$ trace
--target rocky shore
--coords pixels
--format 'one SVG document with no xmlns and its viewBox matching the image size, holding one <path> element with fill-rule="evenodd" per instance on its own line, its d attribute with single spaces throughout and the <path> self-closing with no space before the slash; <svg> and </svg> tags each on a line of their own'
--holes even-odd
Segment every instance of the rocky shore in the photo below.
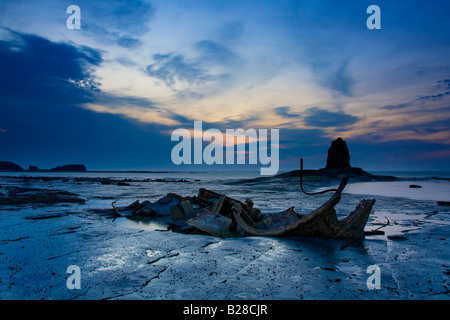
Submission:
<svg viewBox="0 0 450 320">
<path fill-rule="evenodd" d="M 395 176 L 375 175 L 367 172 L 360 168 L 352 167 L 353 168 L 337 169 L 322 169 L 312 170 L 310 169 L 302 171 L 303 181 L 307 184 L 312 184 L 316 186 L 328 186 L 340 181 L 343 177 L 349 177 L 351 182 L 365 182 L 388 181 L 396 181 L 401 179 Z M 272 177 L 260 177 L 249 179 L 244 179 L 237 181 L 230 182 L 230 184 L 240 184 L 244 183 L 251 184 L 274 183 L 281 183 L 289 181 L 290 182 L 300 181 L 301 171 L 299 170 L 293 170 L 293 171 L 282 173 Z"/>
<path fill-rule="evenodd" d="M 60 173 L 56 176 L 33 176 L 9 175 L 0 177 L 0 299 L 90 299 L 94 300 L 135 299 L 166 300 L 227 299 L 276 299 L 299 300 L 337 299 L 341 300 L 374 299 L 390 300 L 425 299 L 449 299 L 450 255 L 448 249 L 450 226 L 450 211 L 445 198 L 441 202 L 386 196 L 372 196 L 377 200 L 364 229 L 371 235 L 361 239 L 326 239 L 312 236 L 281 238 L 253 236 L 227 238 L 211 229 L 201 232 L 190 233 L 183 222 L 192 218 L 194 212 L 207 208 L 205 218 L 218 218 L 215 214 L 227 212 L 229 208 L 225 194 L 234 201 L 239 201 L 254 221 L 294 207 L 297 215 L 306 216 L 329 199 L 330 194 L 311 196 L 302 193 L 299 187 L 300 170 L 268 178 L 240 179 L 218 178 L 210 174 L 209 179 L 187 178 L 143 178 L 123 179 L 111 177 L 75 177 Z M 350 176 L 350 182 L 367 181 L 394 181 L 395 177 L 376 176 L 356 167 L 303 170 L 304 188 L 310 191 L 336 185 L 343 176 Z M 345 217 L 364 196 L 345 192 L 335 209 L 337 218 Z M 77 265 L 81 271 L 81 288 L 74 290 L 67 287 L 68 266 Z M 381 273 L 380 289 L 371 289 L 367 284 L 369 267 L 378 266 Z M 448 180 L 437 180 L 433 183 L 448 187 Z M 155 223 L 155 217 L 166 219 L 167 225 Z M 422 193 L 427 188 L 423 182 L 423 188 L 411 189 Z M 202 229 L 205 223 L 188 226 Z"/>
<path fill-rule="evenodd" d="M 150 231 L 145 228 L 152 226 L 151 221 L 135 217 L 115 216 L 111 202 L 118 200 L 117 208 L 140 199 L 150 199 L 152 210 L 159 211 L 158 199 L 169 190 L 189 195 L 207 182 L 201 181 L 187 183 L 165 182 L 132 183 L 128 186 L 102 185 L 99 181 L 78 183 L 46 180 L 27 180 L 34 188 L 52 190 L 60 189 L 64 186 L 79 197 L 85 199 L 85 203 L 70 203 L 2 205 L 0 219 L 0 299 L 90 299 L 97 300 L 132 299 L 169 300 L 224 299 L 280 299 L 297 300 L 338 299 L 342 300 L 369 299 L 397 300 L 402 299 L 449 299 L 448 285 L 450 270 L 448 246 L 449 225 L 449 209 L 434 202 L 397 198 L 376 197 L 377 201 L 366 230 L 375 230 L 388 223 L 385 236 L 373 236 L 357 241 L 300 237 L 279 239 L 267 237 L 223 238 L 200 234 L 181 234 L 155 224 Z M 329 195 L 309 197 L 301 193 L 296 180 L 287 184 L 225 185 L 220 181 L 208 186 L 220 193 L 226 193 L 245 203 L 245 197 L 251 197 L 264 214 L 293 205 L 306 212 L 315 209 Z M 81 289 L 69 290 L 66 284 L 68 277 L 67 268 L 72 265 L 80 266 L 81 273 Z M 371 265 L 378 265 L 381 271 L 381 289 L 370 290 L 366 285 L 369 275 L 366 271 Z M 345 194 L 335 211 L 349 213 L 362 197 L 358 195 Z M 21 180 L 1 179 L 1 193 L 14 184 L 22 184 Z"/>
<path fill-rule="evenodd" d="M 0 193 L 0 205 L 9 205 L 32 204 L 37 204 L 41 203 L 45 204 L 64 203 L 83 203 L 86 201 L 78 197 L 78 195 L 64 190 L 48 189 L 30 188 L 14 186 L 8 186 L 4 188 L 0 186 L 0 191 L 5 191 Z"/>
</svg>

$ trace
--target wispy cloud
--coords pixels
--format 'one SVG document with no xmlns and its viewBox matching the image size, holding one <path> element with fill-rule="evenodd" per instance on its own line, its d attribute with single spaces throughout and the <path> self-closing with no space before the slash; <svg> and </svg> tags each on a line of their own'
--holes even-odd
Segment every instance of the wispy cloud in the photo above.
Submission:
<svg viewBox="0 0 450 320">
<path fill-rule="evenodd" d="M 335 68 L 331 67 L 324 69 L 321 75 L 323 78 L 319 80 L 321 82 L 327 87 L 337 92 L 346 96 L 353 96 L 353 86 L 355 83 L 355 81 L 351 75 L 348 68 L 348 61 L 345 61 L 340 64 L 334 67 Z"/>
<path fill-rule="evenodd" d="M 200 66 L 197 62 L 187 62 L 185 57 L 180 54 L 168 53 L 170 54 L 157 54 L 153 55 L 154 63 L 147 66 L 146 71 L 149 75 L 165 82 L 169 86 L 175 85 L 176 81 L 184 81 L 190 84 L 196 84 L 204 82 L 212 78 Z"/>
<path fill-rule="evenodd" d="M 104 104 L 88 103 L 83 106 L 87 109 L 99 113 L 117 115 L 138 121 L 141 123 L 154 124 L 162 126 L 173 126 L 181 124 L 176 120 L 172 119 L 172 114 L 170 111 L 159 109 L 151 109 L 135 106 L 126 105 L 122 106 L 116 106 L 112 107 Z"/>
<path fill-rule="evenodd" d="M 233 43 L 241 39 L 245 32 L 245 27 L 243 22 L 239 21 L 236 21 L 232 22 L 227 22 L 221 25 L 215 33 L 218 40 L 227 43 Z"/>
<path fill-rule="evenodd" d="M 389 105 L 383 106 L 380 108 L 387 110 L 393 110 L 404 109 L 412 105 L 409 103 L 399 103 L 401 104 Z"/>
<path fill-rule="evenodd" d="M 440 80 L 436 83 L 439 83 L 437 84 L 441 86 L 442 85 L 444 87 L 446 87 L 446 90 L 450 90 L 450 79 L 443 79 L 445 80 Z"/>
<path fill-rule="evenodd" d="M 450 91 L 442 93 L 440 93 L 433 95 L 423 96 L 417 99 L 420 100 L 437 100 L 441 99 L 446 96 L 448 96 L 450 95 Z"/>
<path fill-rule="evenodd" d="M 113 0 L 105 2 L 101 1 L 95 1 L 81 0 L 77 3 L 83 10 L 82 17 L 83 29 L 86 34 L 91 36 L 100 42 L 114 43 L 122 47 L 129 48 L 139 47 L 143 43 L 140 37 L 149 30 L 149 24 L 155 13 L 155 8 L 150 1 L 142 0 L 135 0 L 131 1 L 121 0 Z"/>
<path fill-rule="evenodd" d="M 360 119 L 356 116 L 351 115 L 345 113 L 341 111 L 335 112 L 330 111 L 316 107 L 314 107 L 306 110 L 303 118 L 306 126 L 317 127 L 321 128 L 338 127 L 345 127 L 356 123 Z"/>
<path fill-rule="evenodd" d="M 439 100 L 445 97 L 450 95 L 450 79 L 446 79 L 442 80 L 439 80 L 435 86 L 434 86 L 433 90 L 435 93 L 430 95 L 422 96 L 417 99 L 419 101 L 423 100 L 428 101 Z"/>
<path fill-rule="evenodd" d="M 291 118 L 298 118 L 301 116 L 299 115 L 294 113 L 290 113 L 292 108 L 288 106 L 284 106 L 280 107 L 274 108 L 274 113 L 284 118 L 290 119 Z"/>
<path fill-rule="evenodd" d="M 119 107 L 136 106 L 145 109 L 158 109 L 158 106 L 153 102 L 146 98 L 141 97 L 125 96 L 115 95 L 110 93 L 102 92 L 97 92 L 94 96 L 95 103 L 99 104 L 106 105 L 112 108 Z"/>
<path fill-rule="evenodd" d="M 162 81 L 165 85 L 171 89 L 179 100 L 190 99 L 198 100 L 203 98 L 207 95 L 215 95 L 218 91 L 223 92 L 233 84 L 232 79 L 242 62 L 238 55 L 224 45 L 212 40 L 202 40 L 193 43 L 192 47 L 195 53 L 189 57 L 185 54 L 173 52 L 167 53 L 156 53 L 152 55 L 153 62 L 145 67 L 145 71 L 147 75 Z"/>
<path fill-rule="evenodd" d="M 225 65 L 236 64 L 238 57 L 235 53 L 230 50 L 225 46 L 217 42 L 209 40 L 203 40 L 195 43 L 195 47 L 202 55 L 202 60 L 208 62 L 212 62 Z"/>
</svg>

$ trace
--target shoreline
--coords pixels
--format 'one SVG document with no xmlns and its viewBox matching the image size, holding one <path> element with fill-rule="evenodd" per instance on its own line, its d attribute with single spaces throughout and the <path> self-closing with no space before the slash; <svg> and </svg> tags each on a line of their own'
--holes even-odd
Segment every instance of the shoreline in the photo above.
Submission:
<svg viewBox="0 0 450 320">
<path fill-rule="evenodd" d="M 32 170 L 25 169 L 21 170 L 0 170 L 0 174 L 15 173 L 13 174 L 22 173 L 50 173 L 61 174 L 68 173 L 72 174 L 95 173 L 143 173 L 141 174 L 150 173 L 170 173 L 191 174 L 198 173 L 203 174 L 207 173 L 211 174 L 216 173 L 253 173 L 259 176 L 259 170 L 97 170 L 75 171 L 57 171 L 49 169 L 44 169 Z M 390 176 L 403 175 L 407 173 L 413 176 L 419 173 L 421 175 L 426 174 L 430 176 L 439 176 L 439 174 L 450 175 L 450 171 L 434 170 L 373 170 L 367 171 L 357 167 L 350 167 L 353 169 L 363 170 L 365 173 L 376 176 Z M 271 177 L 293 174 L 299 172 L 299 168 L 294 170 L 282 171 Z M 328 169 L 321 168 L 317 169 L 304 169 L 305 172 L 319 172 L 327 170 L 346 170 L 344 169 Z"/>
</svg>

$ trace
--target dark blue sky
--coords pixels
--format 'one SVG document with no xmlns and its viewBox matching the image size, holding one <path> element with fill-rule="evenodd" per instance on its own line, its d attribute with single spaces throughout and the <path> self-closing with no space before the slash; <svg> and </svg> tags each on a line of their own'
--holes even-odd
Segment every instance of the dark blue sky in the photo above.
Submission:
<svg viewBox="0 0 450 320">
<path fill-rule="evenodd" d="M 115 169 L 122 170 L 230 170 L 243 168 L 232 166 L 197 167 L 173 166 L 170 156 L 173 145 L 169 134 L 178 127 L 192 130 L 195 119 L 203 121 L 205 129 L 280 129 L 280 170 L 298 168 L 298 157 L 304 157 L 307 167 L 320 168 L 326 164 L 326 153 L 331 141 L 340 136 L 346 140 L 351 154 L 351 164 L 369 170 L 450 170 L 450 3 L 438 1 L 284 1 L 193 1 L 51 1 L 6 1 L 0 2 L 0 160 L 12 161 L 24 167 L 31 165 L 48 168 L 63 164 L 84 163 L 91 170 Z M 366 28 L 367 6 L 375 4 L 381 8 L 381 30 L 370 30 Z M 81 9 L 81 30 L 68 30 L 66 7 L 76 3 Z"/>
</svg>

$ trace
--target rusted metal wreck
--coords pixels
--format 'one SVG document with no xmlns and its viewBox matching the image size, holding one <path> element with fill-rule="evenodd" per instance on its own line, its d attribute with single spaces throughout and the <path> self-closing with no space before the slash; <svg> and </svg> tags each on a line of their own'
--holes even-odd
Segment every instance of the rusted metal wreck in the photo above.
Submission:
<svg viewBox="0 0 450 320">
<path fill-rule="evenodd" d="M 160 219 L 167 222 L 171 230 L 175 232 L 205 234 L 224 238 L 249 236 L 294 237 L 302 236 L 341 239 L 361 239 L 365 237 L 365 227 L 375 200 L 361 200 L 354 211 L 339 221 L 334 207 L 339 203 L 343 191 L 348 181 L 346 176 L 341 182 L 338 188 L 325 191 L 334 191 L 333 195 L 319 207 L 307 215 L 303 216 L 296 212 L 293 207 L 277 214 L 265 215 L 258 209 L 253 207 L 253 202 L 248 199 L 244 202 L 234 199 L 207 189 L 200 189 L 198 195 L 193 197 L 184 197 L 171 193 L 155 202 L 145 201 L 141 203 L 137 201 L 129 206 L 122 208 L 116 208 L 113 203 L 115 216 L 128 216 L 133 219 L 145 218 L 150 219 Z"/>
</svg>

